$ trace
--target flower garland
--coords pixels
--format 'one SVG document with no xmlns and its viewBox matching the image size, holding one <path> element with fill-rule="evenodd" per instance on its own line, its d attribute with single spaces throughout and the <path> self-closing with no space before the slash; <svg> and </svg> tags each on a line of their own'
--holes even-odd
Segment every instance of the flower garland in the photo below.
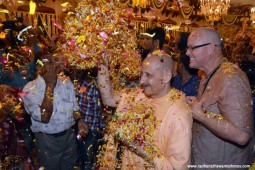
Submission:
<svg viewBox="0 0 255 170">
<path fill-rule="evenodd" d="M 97 163 L 100 168 L 111 169 L 115 169 L 117 166 L 117 160 L 116 156 L 118 143 L 115 136 L 119 139 L 123 139 L 127 143 L 134 143 L 140 146 L 145 152 L 147 156 L 147 160 L 154 160 L 155 157 L 159 157 L 163 156 L 158 147 L 154 145 L 154 141 L 155 129 L 161 122 L 157 121 L 154 113 L 155 109 L 152 104 L 152 99 L 146 98 L 139 99 L 138 102 L 136 99 L 141 90 L 135 89 L 131 90 L 129 89 L 125 91 L 127 95 L 125 102 L 127 104 L 122 110 L 118 110 L 114 116 L 112 120 L 108 125 L 107 130 L 107 134 L 103 137 L 107 143 L 100 149 L 102 149 L 98 157 L 98 161 Z M 169 105 L 173 104 L 183 96 L 179 91 L 175 89 L 171 89 L 168 95 Z"/>
<path fill-rule="evenodd" d="M 204 111 L 204 114 L 206 114 L 206 117 L 210 119 L 212 118 L 218 120 L 218 121 L 223 120 L 224 120 L 224 117 L 221 115 L 209 112 L 210 111 Z"/>
<path fill-rule="evenodd" d="M 100 167 L 103 167 L 107 169 L 115 169 L 117 165 L 116 156 L 116 135 L 120 139 L 124 139 L 128 143 L 135 143 L 141 147 L 147 154 L 148 156 L 152 157 L 159 156 L 160 152 L 158 148 L 154 146 L 153 142 L 155 129 L 157 122 L 155 117 L 153 113 L 154 109 L 151 104 L 150 105 L 151 100 L 146 98 L 138 101 L 134 101 L 136 97 L 140 90 L 135 90 L 131 90 L 127 91 L 128 95 L 126 99 L 127 106 L 117 112 L 113 117 L 112 121 L 108 125 L 107 130 L 107 134 L 104 138 L 107 144 L 103 146 L 102 150 L 98 157 L 99 159 L 98 163 Z"/>
</svg>

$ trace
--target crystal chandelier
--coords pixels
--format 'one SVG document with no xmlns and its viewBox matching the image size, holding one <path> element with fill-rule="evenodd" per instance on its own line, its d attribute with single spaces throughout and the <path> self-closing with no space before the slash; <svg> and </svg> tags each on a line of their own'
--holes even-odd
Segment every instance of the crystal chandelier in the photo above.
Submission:
<svg viewBox="0 0 255 170">
<path fill-rule="evenodd" d="M 146 8 L 146 7 L 148 3 L 147 1 L 149 0 L 132 0 L 132 6 L 138 6 L 142 8 Z"/>
<path fill-rule="evenodd" d="M 223 15 L 227 15 L 228 9 L 230 6 L 230 0 L 200 0 L 201 12 L 203 15 L 208 16 L 213 16 L 218 17 Z"/>
<path fill-rule="evenodd" d="M 251 10 L 250 14 L 250 18 L 252 22 L 253 25 L 255 22 L 255 7 L 252 7 Z"/>
</svg>

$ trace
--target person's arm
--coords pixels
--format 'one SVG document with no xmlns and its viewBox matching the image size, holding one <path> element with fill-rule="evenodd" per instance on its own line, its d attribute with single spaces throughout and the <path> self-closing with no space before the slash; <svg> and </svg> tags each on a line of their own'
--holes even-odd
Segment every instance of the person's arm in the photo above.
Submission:
<svg viewBox="0 0 255 170">
<path fill-rule="evenodd" d="M 41 122 L 44 123 L 48 123 L 50 120 L 51 116 L 53 113 L 53 107 L 54 89 L 55 87 L 58 79 L 58 75 L 59 77 L 61 77 L 61 73 L 58 74 L 56 70 L 57 69 L 53 69 L 53 71 L 51 75 L 45 74 L 42 76 L 44 80 L 46 85 L 43 102 L 42 102 L 40 107 L 41 111 Z M 45 70 L 48 68 L 45 66 L 43 66 L 42 70 L 46 71 L 52 71 L 50 70 Z M 40 67 L 39 65 L 37 68 Z"/>
<path fill-rule="evenodd" d="M 101 64 L 100 66 L 100 70 L 98 72 L 98 84 L 102 100 L 103 104 L 112 107 L 117 107 L 118 103 L 119 99 L 120 101 L 120 96 L 115 93 L 113 87 L 111 85 L 109 74 L 108 67 L 105 65 Z"/>
<path fill-rule="evenodd" d="M 41 122 L 44 123 L 48 123 L 50 119 L 53 112 L 53 89 L 50 87 L 46 87 L 46 91 L 44 97 L 44 99 L 40 107 L 41 111 Z"/>
<path fill-rule="evenodd" d="M 188 96 L 187 99 L 188 104 L 189 104 L 193 111 L 193 118 L 201 123 L 205 126 L 213 133 L 217 136 L 223 138 L 223 139 L 231 141 L 240 145 L 244 145 L 249 141 L 250 137 L 250 133 L 234 125 L 238 123 L 238 117 L 240 116 L 241 119 L 243 119 L 241 115 L 237 115 L 233 115 L 233 117 L 229 119 L 228 117 L 224 116 L 224 114 L 220 115 L 217 115 L 213 113 L 206 111 L 202 108 L 203 102 L 199 101 L 195 98 Z M 250 121 L 251 120 L 247 120 L 248 125 Z"/>
<path fill-rule="evenodd" d="M 134 143 L 127 142 L 125 139 L 118 138 L 118 139 L 124 146 L 128 147 L 130 151 L 131 151 L 142 158 L 153 166 L 154 166 L 154 163 L 152 157 L 149 157 L 148 153 L 147 155 L 146 153 L 138 144 Z"/>
<path fill-rule="evenodd" d="M 0 108 L 0 116 L 1 114 L 0 119 L 0 127 L 5 120 L 6 120 L 9 115 L 9 112 L 8 112 L 1 108 L 1 105 Z"/>
<path fill-rule="evenodd" d="M 73 113 L 72 117 L 75 121 L 77 123 L 78 133 L 78 140 L 81 136 L 81 138 L 87 137 L 86 136 L 88 132 L 88 125 L 84 122 L 85 116 L 86 115 L 81 114 L 79 105 L 78 104 L 76 97 L 76 94 L 73 83 L 70 83 L 71 88 L 69 89 L 72 89 L 72 93 L 71 97 L 72 96 L 70 100 L 73 104 L 73 109 L 74 113 Z"/>
<path fill-rule="evenodd" d="M 38 77 L 37 79 L 31 82 L 30 82 L 23 88 L 22 93 L 25 93 L 21 97 L 24 103 L 24 105 L 25 109 L 34 121 L 36 121 L 44 123 L 48 123 L 53 111 L 53 86 L 51 86 L 44 84 L 44 79 L 43 81 L 42 77 Z"/>
<path fill-rule="evenodd" d="M 28 92 L 28 94 L 26 96 L 22 97 L 23 103 L 24 101 L 24 106 L 28 114 L 36 121 L 38 121 L 44 123 L 48 123 L 52 114 L 53 110 L 53 95 L 49 92 L 52 91 L 48 89 L 48 90 L 46 89 L 43 99 L 42 103 L 39 102 L 38 99 L 40 96 L 32 91 L 29 90 L 29 87 L 28 87 L 24 89 L 23 88 L 23 92 Z"/>
<path fill-rule="evenodd" d="M 72 116 L 72 117 L 75 121 L 77 124 L 78 131 L 78 135 L 77 138 L 80 139 L 86 137 L 87 134 L 89 129 L 88 130 L 88 126 L 84 121 L 85 117 L 84 115 L 79 112 L 81 111 L 76 111 Z"/>
<path fill-rule="evenodd" d="M 205 99 L 206 98 L 202 98 L 199 102 L 196 97 L 187 97 L 187 102 L 191 107 L 193 111 L 193 118 L 199 121 L 213 133 L 219 137 L 226 140 L 231 141 L 237 144 L 241 145 L 245 145 L 249 140 L 253 129 L 252 122 L 253 121 L 252 114 L 252 109 L 251 102 L 252 100 L 250 92 L 249 86 L 245 80 L 237 77 L 239 75 L 231 75 L 226 78 L 224 86 L 222 86 L 222 92 L 219 97 L 218 101 L 218 106 L 221 114 L 217 115 L 206 110 L 201 106 L 206 106 Z"/>
</svg>

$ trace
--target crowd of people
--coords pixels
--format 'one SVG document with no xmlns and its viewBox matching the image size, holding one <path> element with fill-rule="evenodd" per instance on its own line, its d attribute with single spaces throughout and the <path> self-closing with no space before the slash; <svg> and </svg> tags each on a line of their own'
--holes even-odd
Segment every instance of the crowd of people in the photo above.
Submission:
<svg viewBox="0 0 255 170">
<path fill-rule="evenodd" d="M 177 41 L 166 44 L 166 34 L 163 28 L 157 26 L 149 28 L 142 35 L 142 42 L 139 47 L 142 58 L 140 79 L 133 85 L 119 91 L 114 90 L 109 73 L 109 57 L 107 52 L 103 53 L 104 60 L 95 68 L 88 70 L 79 70 L 68 65 L 60 50 L 47 46 L 53 43 L 43 43 L 36 37 L 41 37 L 35 29 L 31 31 L 24 42 L 15 41 L 15 33 L 25 28 L 23 20 L 17 20 L 4 24 L 1 31 L 5 29 L 13 30 L 0 39 L 1 46 L 0 67 L 0 169 L 9 169 L 15 166 L 24 169 L 68 170 L 73 169 L 89 170 L 94 169 L 145 169 L 168 170 L 175 169 L 179 170 L 192 169 L 227 169 L 231 168 L 248 169 L 254 161 L 254 123 L 255 109 L 253 103 L 255 96 L 255 70 L 254 53 L 247 37 L 243 38 L 242 48 L 226 51 L 227 46 L 216 29 L 206 27 L 198 28 L 190 33 L 181 33 Z"/>
</svg>

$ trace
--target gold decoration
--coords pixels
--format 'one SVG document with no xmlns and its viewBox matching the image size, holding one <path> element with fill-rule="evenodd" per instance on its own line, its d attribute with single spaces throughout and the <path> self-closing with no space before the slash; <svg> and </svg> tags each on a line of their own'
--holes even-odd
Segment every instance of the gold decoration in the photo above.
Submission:
<svg viewBox="0 0 255 170">
<path fill-rule="evenodd" d="M 228 11 L 228 9 L 230 6 L 230 0 L 200 0 L 201 7 L 201 11 L 203 15 L 226 15 Z"/>
<path fill-rule="evenodd" d="M 189 19 L 189 18 L 193 11 L 194 7 L 192 6 L 183 6 L 179 9 L 181 9 L 181 12 L 184 19 Z"/>
<path fill-rule="evenodd" d="M 129 2 L 129 0 L 119 0 L 119 4 L 124 7 L 128 7 L 127 6 Z"/>
<path fill-rule="evenodd" d="M 230 0 L 200 0 L 201 13 L 205 16 L 206 16 L 206 19 L 209 19 L 211 21 L 215 21 L 219 20 L 220 17 L 224 15 L 227 15 L 228 9 L 230 6 Z"/>
<path fill-rule="evenodd" d="M 222 16 L 222 20 L 224 24 L 229 25 L 233 25 L 236 21 L 238 17 L 238 15 L 224 15 L 226 16 Z"/>
<path fill-rule="evenodd" d="M 138 6 L 142 8 L 146 8 L 147 4 L 148 4 L 147 0 L 132 0 L 132 6 Z"/>
<path fill-rule="evenodd" d="M 157 10 L 162 10 L 165 5 L 166 1 L 167 0 L 153 0 L 153 3 Z"/>
</svg>

